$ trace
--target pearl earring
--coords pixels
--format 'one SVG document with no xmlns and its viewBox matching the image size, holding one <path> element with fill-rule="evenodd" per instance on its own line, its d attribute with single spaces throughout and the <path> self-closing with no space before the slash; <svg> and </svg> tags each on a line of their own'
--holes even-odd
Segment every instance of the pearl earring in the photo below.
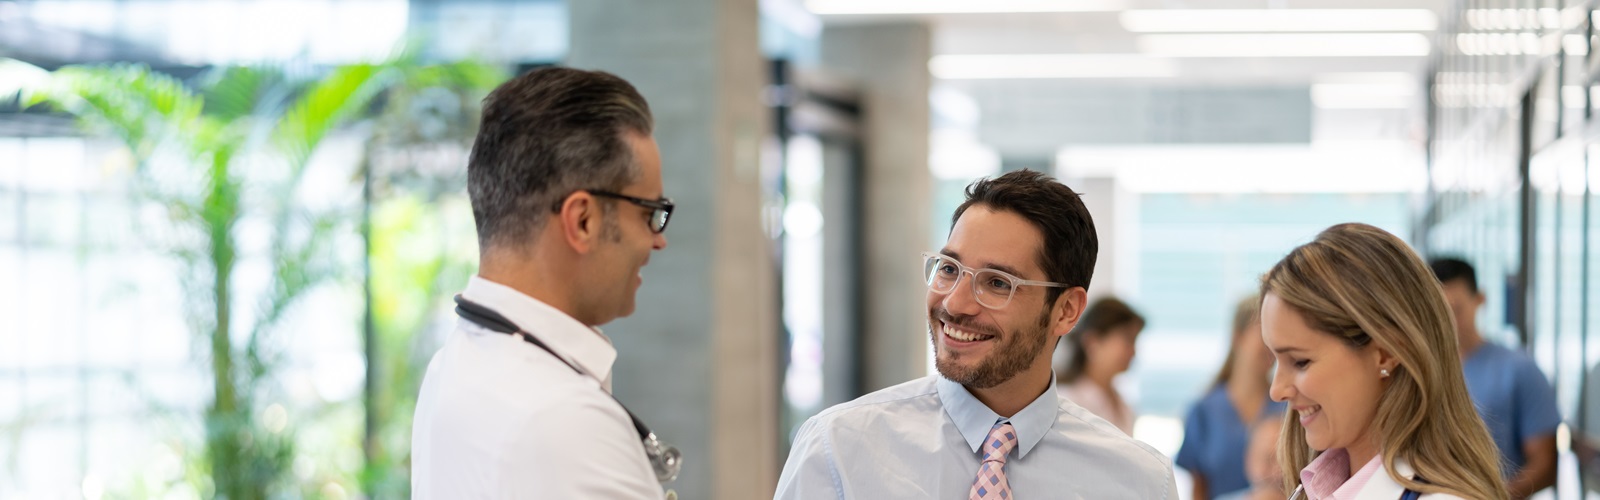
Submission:
<svg viewBox="0 0 1600 500">
<path fill-rule="evenodd" d="M 1382 377 L 1387 377 L 1390 375 L 1390 371 L 1387 369 L 1382 369 L 1381 368 L 1380 373 Z"/>
</svg>

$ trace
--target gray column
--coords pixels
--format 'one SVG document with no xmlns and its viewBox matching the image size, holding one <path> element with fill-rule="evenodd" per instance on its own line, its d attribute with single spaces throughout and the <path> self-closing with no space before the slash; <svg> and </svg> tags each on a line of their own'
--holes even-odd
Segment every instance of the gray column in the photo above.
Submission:
<svg viewBox="0 0 1600 500">
<path fill-rule="evenodd" d="M 935 244 L 929 236 L 931 183 L 928 165 L 930 122 L 929 92 L 932 79 L 927 66 L 932 50 L 930 29 L 918 21 L 890 23 L 829 26 L 823 31 L 821 57 L 823 70 L 849 78 L 862 86 L 865 156 L 865 214 L 861 214 L 867 247 L 863 278 L 866 282 L 864 348 L 864 390 L 873 390 L 893 385 L 925 374 L 930 346 L 926 331 L 925 289 L 921 283 L 919 254 Z"/>
<path fill-rule="evenodd" d="M 758 0 L 585 0 L 569 3 L 571 42 L 569 66 L 610 71 L 632 82 L 648 100 L 656 120 L 655 136 L 661 148 L 666 194 L 679 203 L 667 235 L 670 245 L 646 267 L 635 314 L 606 327 L 620 352 L 614 376 L 615 394 L 663 437 L 681 448 L 686 460 L 681 477 L 672 486 L 682 498 L 749 499 L 771 497 L 780 465 L 777 453 L 776 318 L 772 248 L 762 229 L 758 155 L 767 120 L 760 96 L 765 80 L 758 45 Z"/>
<path fill-rule="evenodd" d="M 1088 293 L 1091 302 L 1104 296 L 1115 296 L 1124 300 L 1138 294 L 1138 269 L 1140 245 L 1138 239 L 1139 195 L 1126 189 L 1111 176 L 1074 176 L 1069 168 L 1052 168 L 1044 171 L 1050 172 L 1080 195 L 1095 224 L 1098 244 L 1098 252 Z M 1053 352 L 1052 365 L 1057 371 L 1065 369 L 1068 354 L 1064 339 Z"/>
<path fill-rule="evenodd" d="M 1079 193 L 1095 224 L 1099 247 L 1089 292 L 1091 298 L 1113 295 L 1125 299 L 1138 293 L 1137 261 L 1139 248 L 1138 236 L 1139 204 L 1138 194 L 1128 191 L 1112 177 L 1082 177 L 1061 179 Z"/>
</svg>

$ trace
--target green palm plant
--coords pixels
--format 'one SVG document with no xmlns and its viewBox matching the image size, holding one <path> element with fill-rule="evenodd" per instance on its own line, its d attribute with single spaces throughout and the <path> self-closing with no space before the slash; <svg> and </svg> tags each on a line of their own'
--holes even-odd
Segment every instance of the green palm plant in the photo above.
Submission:
<svg viewBox="0 0 1600 500">
<path fill-rule="evenodd" d="M 508 77 L 502 70 L 471 62 L 418 67 L 406 80 L 415 83 L 402 86 L 386 95 L 387 104 L 374 121 L 363 159 L 363 235 L 367 246 L 364 289 L 368 298 L 364 327 L 367 370 L 363 404 L 366 418 L 362 445 L 365 461 L 360 480 L 363 491 L 376 498 L 409 498 L 409 462 L 411 418 L 429 355 L 435 350 L 427 334 L 450 295 L 462 287 L 476 260 L 474 232 L 461 221 L 470 221 L 470 208 L 463 197 L 465 182 L 462 160 L 476 133 L 480 100 L 488 91 Z"/>
<path fill-rule="evenodd" d="M 186 314 L 210 368 L 213 390 L 205 409 L 202 491 L 233 500 L 266 498 L 289 489 L 289 470 L 295 453 L 292 432 L 281 425 L 263 425 L 260 416 L 272 397 L 271 380 L 281 360 L 271 340 L 278 323 L 305 292 L 341 274 L 332 248 L 354 214 L 349 207 L 315 208 L 305 202 L 304 181 L 313 154 L 333 130 L 370 117 L 385 91 L 400 97 L 417 89 L 490 79 L 495 72 L 476 64 L 428 66 L 404 55 L 382 63 L 337 66 L 314 78 L 301 78 L 277 68 L 216 68 L 189 82 L 133 64 L 64 67 L 24 90 L 24 107 L 44 103 L 75 116 L 86 131 L 110 135 L 126 146 L 134 161 L 132 183 L 137 194 L 167 209 L 171 232 L 163 245 L 184 267 Z M 248 314 L 238 314 L 241 300 L 235 279 L 242 252 L 262 253 L 273 279 Z M 268 241 L 260 248 L 246 248 L 240 225 L 264 232 Z"/>
</svg>

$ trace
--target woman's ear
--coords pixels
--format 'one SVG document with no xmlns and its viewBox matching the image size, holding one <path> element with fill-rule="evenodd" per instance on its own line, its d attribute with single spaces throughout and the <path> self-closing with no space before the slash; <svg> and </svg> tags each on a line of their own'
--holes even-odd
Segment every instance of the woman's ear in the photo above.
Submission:
<svg viewBox="0 0 1600 500">
<path fill-rule="evenodd" d="M 1373 344 L 1371 347 L 1374 353 L 1376 364 L 1376 369 L 1382 378 L 1386 378 L 1395 372 L 1399 364 L 1398 358 L 1385 348 Z"/>
</svg>

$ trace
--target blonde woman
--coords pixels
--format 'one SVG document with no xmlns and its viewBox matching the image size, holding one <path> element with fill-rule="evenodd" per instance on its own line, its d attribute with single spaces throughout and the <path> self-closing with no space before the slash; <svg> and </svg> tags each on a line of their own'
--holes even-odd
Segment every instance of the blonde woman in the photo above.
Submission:
<svg viewBox="0 0 1600 500">
<path fill-rule="evenodd" d="M 1280 460 L 1292 498 L 1353 500 L 1440 499 L 1506 500 L 1508 496 L 1498 465 L 1495 446 L 1472 404 L 1463 379 L 1451 317 L 1439 285 L 1424 262 L 1396 236 L 1365 224 L 1341 224 L 1325 230 L 1312 242 L 1297 248 L 1265 274 L 1261 288 L 1262 337 L 1278 361 L 1270 392 L 1273 399 L 1289 405 L 1279 445 Z"/>
</svg>

